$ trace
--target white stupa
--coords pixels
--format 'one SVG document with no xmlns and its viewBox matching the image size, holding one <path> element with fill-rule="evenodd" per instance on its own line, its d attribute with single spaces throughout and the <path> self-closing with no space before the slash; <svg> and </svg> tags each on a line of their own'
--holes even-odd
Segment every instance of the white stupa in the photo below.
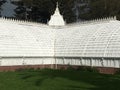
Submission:
<svg viewBox="0 0 120 90">
<path fill-rule="evenodd" d="M 57 3 L 57 7 L 55 12 L 53 16 L 51 16 L 51 19 L 48 23 L 48 25 L 53 26 L 61 26 L 65 25 L 65 21 L 63 19 L 62 14 L 61 16 L 60 12 L 58 8 L 58 4 Z"/>
</svg>

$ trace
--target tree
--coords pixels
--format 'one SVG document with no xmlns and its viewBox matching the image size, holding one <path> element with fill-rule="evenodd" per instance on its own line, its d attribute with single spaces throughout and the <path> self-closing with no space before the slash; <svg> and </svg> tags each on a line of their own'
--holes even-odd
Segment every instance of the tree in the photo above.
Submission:
<svg viewBox="0 0 120 90">
<path fill-rule="evenodd" d="M 120 6 L 120 1 L 116 0 L 91 0 L 90 5 L 90 11 L 91 9 L 90 15 L 91 13 L 90 18 L 98 18 L 102 17 L 115 16 L 119 17 L 120 15 L 120 8 L 119 10 Z"/>
<path fill-rule="evenodd" d="M 117 16 L 117 17 L 120 21 L 120 1 L 118 0 L 21 0 L 19 4 L 19 6 L 16 10 L 17 14 L 16 16 L 17 18 L 24 19 L 46 23 L 50 20 L 51 15 L 53 15 L 56 8 L 56 2 L 58 2 L 61 15 L 63 15 L 63 17 L 66 22 L 66 23 L 70 23 L 75 22 L 79 19 L 80 20 L 88 20 L 92 19 L 105 17 L 112 16 Z"/>
<path fill-rule="evenodd" d="M 0 11 L 1 11 L 1 7 L 3 4 L 3 3 L 7 2 L 4 0 L 0 0 Z M 1 12 L 0 14 L 1 17 Z"/>
<path fill-rule="evenodd" d="M 17 17 L 17 18 L 21 18 L 29 20 L 38 21 L 36 22 L 46 23 L 50 20 L 50 16 L 54 13 L 56 6 L 56 1 L 54 0 L 24 0 L 20 1 L 21 4 L 19 6 L 15 11 L 16 11 L 18 16 Z M 20 10 L 21 9 L 23 10 Z"/>
</svg>

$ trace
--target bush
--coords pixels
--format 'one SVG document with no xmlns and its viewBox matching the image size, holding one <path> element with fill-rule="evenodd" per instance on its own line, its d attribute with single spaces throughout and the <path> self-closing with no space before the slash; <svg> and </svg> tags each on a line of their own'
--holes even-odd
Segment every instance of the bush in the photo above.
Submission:
<svg viewBox="0 0 120 90">
<path fill-rule="evenodd" d="M 119 69 L 114 73 L 116 74 L 120 74 L 120 69 Z"/>
<path fill-rule="evenodd" d="M 67 69 L 69 71 L 74 71 L 72 70 L 77 71 L 75 70 L 80 71 L 90 72 L 94 72 L 98 73 L 99 72 L 96 68 L 92 67 L 86 67 L 88 66 L 84 67 L 86 66 L 82 67 L 81 66 L 77 68 L 72 67 L 74 66 L 69 65 Z"/>
<path fill-rule="evenodd" d="M 15 70 L 16 72 L 27 71 L 34 71 L 36 69 L 32 68 L 20 68 Z"/>
<path fill-rule="evenodd" d="M 97 72 L 98 73 L 99 72 L 96 68 L 92 67 L 80 67 L 76 70 L 82 71 L 93 72 Z"/>
</svg>

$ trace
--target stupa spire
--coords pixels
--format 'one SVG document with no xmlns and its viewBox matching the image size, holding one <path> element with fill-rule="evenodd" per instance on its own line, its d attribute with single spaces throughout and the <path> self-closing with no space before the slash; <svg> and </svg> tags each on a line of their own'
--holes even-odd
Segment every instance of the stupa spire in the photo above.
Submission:
<svg viewBox="0 0 120 90">
<path fill-rule="evenodd" d="M 64 21 L 62 16 L 61 16 L 58 6 L 58 2 L 57 5 L 55 12 L 53 16 L 51 16 L 51 19 L 48 24 L 51 26 L 61 26 L 65 25 L 65 21 Z"/>
</svg>

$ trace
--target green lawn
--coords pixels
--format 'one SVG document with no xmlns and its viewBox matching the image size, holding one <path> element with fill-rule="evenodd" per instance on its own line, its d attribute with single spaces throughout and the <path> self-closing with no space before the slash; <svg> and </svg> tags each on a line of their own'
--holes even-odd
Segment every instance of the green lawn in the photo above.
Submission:
<svg viewBox="0 0 120 90">
<path fill-rule="evenodd" d="M 44 69 L 46 70 L 28 70 L 12 72 L 0 72 L 0 90 L 120 90 L 120 74 L 114 75 L 106 75 L 90 72 L 77 71 L 71 70 L 72 71 L 68 70 L 64 71 L 65 70 L 50 70 Z"/>
</svg>

